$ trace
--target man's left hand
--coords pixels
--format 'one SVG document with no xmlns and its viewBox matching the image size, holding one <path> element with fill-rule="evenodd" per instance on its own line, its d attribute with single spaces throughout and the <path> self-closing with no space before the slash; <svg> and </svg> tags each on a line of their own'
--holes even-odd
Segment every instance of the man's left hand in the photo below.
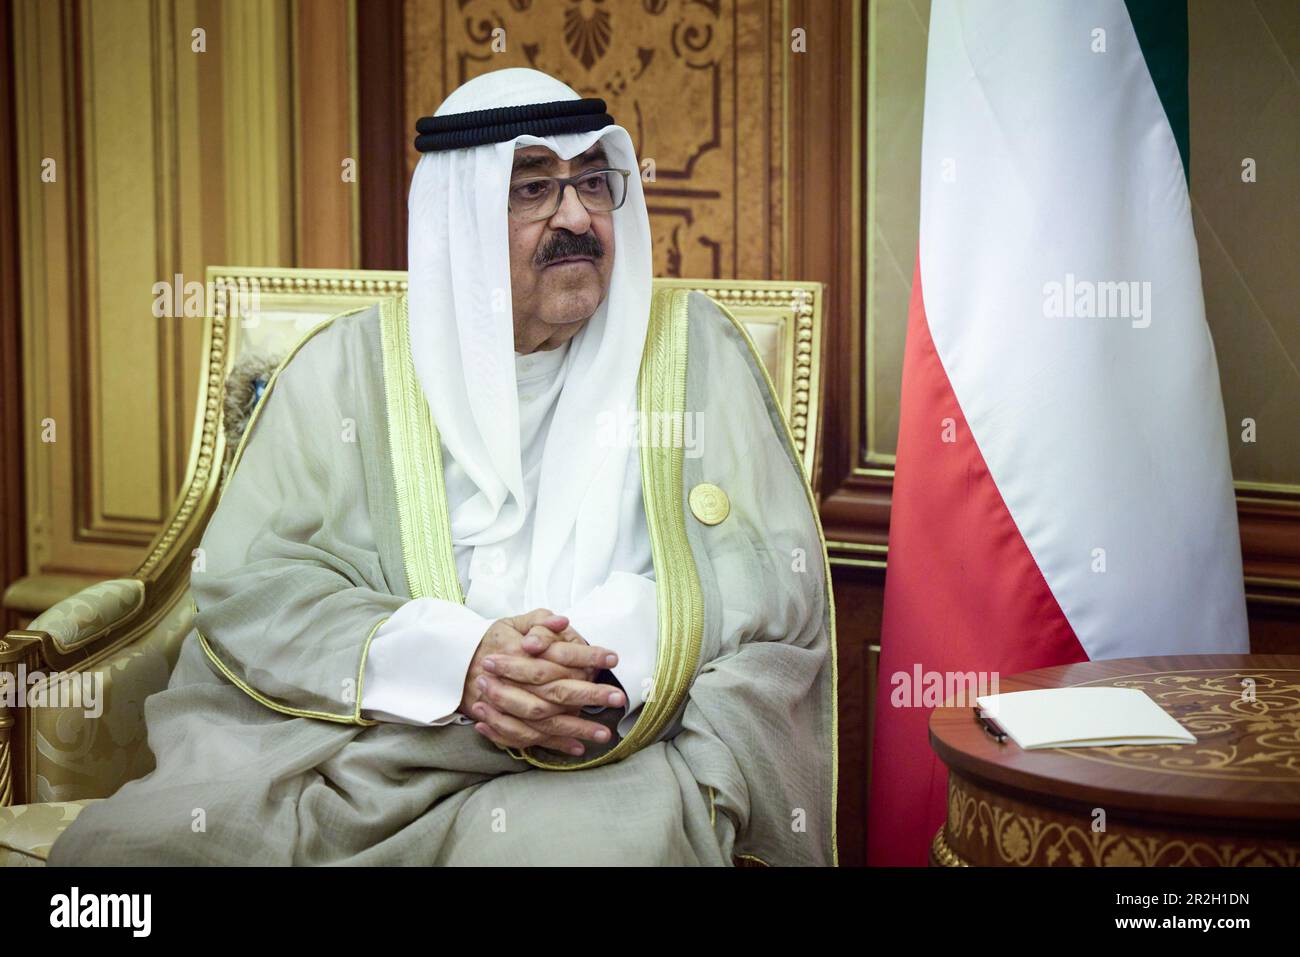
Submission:
<svg viewBox="0 0 1300 957">
<path fill-rule="evenodd" d="M 566 626 L 562 631 L 534 634 L 541 626 L 533 627 L 523 642 L 526 655 L 494 654 L 483 660 L 483 668 L 492 674 L 481 676 L 481 698 L 473 710 L 482 723 L 479 731 L 502 746 L 526 747 L 531 734 L 567 734 L 597 741 L 608 740 L 609 732 L 603 725 L 576 717 L 584 706 L 621 707 L 627 703 L 626 695 L 615 685 L 573 679 L 573 669 L 580 669 L 592 679 L 612 664 L 598 649 L 592 649 L 576 631 Z"/>
</svg>

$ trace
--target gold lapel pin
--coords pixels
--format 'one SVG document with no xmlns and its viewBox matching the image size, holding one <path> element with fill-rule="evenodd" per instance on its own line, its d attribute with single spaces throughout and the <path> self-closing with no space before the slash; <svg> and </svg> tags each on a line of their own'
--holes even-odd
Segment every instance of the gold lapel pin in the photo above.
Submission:
<svg viewBox="0 0 1300 957">
<path fill-rule="evenodd" d="M 726 519 L 730 511 L 730 503 L 727 495 L 719 486 L 709 483 L 700 483 L 693 487 L 688 496 L 688 503 L 695 518 L 703 524 L 712 526 L 720 523 Z"/>
</svg>

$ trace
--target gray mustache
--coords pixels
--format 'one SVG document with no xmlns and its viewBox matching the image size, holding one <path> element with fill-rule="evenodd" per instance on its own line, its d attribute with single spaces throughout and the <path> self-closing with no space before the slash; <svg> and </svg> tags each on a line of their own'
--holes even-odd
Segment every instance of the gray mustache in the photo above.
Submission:
<svg viewBox="0 0 1300 957">
<path fill-rule="evenodd" d="M 539 269 L 559 259 L 571 256 L 587 256 L 595 260 L 604 256 L 603 246 L 593 233 L 575 234 L 562 229 L 535 255 L 534 262 Z"/>
</svg>

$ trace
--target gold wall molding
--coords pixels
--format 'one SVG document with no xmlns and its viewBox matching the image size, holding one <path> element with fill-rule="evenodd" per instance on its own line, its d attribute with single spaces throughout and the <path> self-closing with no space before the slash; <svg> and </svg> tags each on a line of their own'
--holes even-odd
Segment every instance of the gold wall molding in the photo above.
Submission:
<svg viewBox="0 0 1300 957">
<path fill-rule="evenodd" d="M 68 583 L 116 576 L 136 566 L 167 515 L 184 477 L 194 423 L 203 323 L 197 316 L 153 316 L 155 282 L 203 283 L 206 263 L 217 260 L 292 265 L 297 254 L 295 187 L 301 175 L 294 148 L 293 40 L 289 5 L 245 0 L 116 0 L 112 4 L 79 0 L 20 0 L 13 4 L 17 147 L 28 573 L 10 588 L 5 604 L 28 611 Z M 339 86 L 345 103 L 351 94 L 351 0 L 338 0 L 330 28 L 341 34 L 345 79 Z M 354 118 L 336 119 L 344 142 L 355 142 Z M 205 30 L 206 50 L 193 50 L 192 30 Z M 55 181 L 42 181 L 43 161 L 55 162 Z M 316 70 L 335 68 L 324 56 Z M 51 419 L 55 440 L 46 442 Z"/>
<path fill-rule="evenodd" d="M 291 10 L 293 55 L 292 96 L 294 114 L 293 151 L 297 173 L 294 182 L 296 265 L 307 267 L 356 268 L 360 262 L 360 176 L 366 172 L 359 167 L 356 37 L 356 0 L 292 0 Z M 343 161 L 352 161 L 353 180 L 343 180 Z"/>
<path fill-rule="evenodd" d="M 862 366 L 863 428 L 856 472 L 861 475 L 892 474 L 897 438 L 903 348 L 919 234 L 920 156 L 929 2 L 872 2 L 867 3 L 865 110 L 863 114 L 866 187 L 864 209 L 865 269 L 866 278 Z"/>
<path fill-rule="evenodd" d="M 220 6 L 220 50 L 224 99 L 221 119 L 225 135 L 227 243 L 225 260 L 272 266 L 288 266 L 294 262 L 294 189 L 285 186 L 292 183 L 294 122 L 291 6 L 254 0 L 225 0 Z"/>
</svg>

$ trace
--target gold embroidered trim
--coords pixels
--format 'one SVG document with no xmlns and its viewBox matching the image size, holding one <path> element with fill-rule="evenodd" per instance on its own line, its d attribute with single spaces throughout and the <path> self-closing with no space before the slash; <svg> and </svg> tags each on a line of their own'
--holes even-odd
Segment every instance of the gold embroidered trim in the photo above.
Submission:
<svg viewBox="0 0 1300 957">
<path fill-rule="evenodd" d="M 257 702 L 275 711 L 297 717 L 311 718 L 339 723 L 372 726 L 380 722 L 361 717 L 361 688 L 363 683 L 366 655 L 375 634 L 389 616 L 384 616 L 370 630 L 364 644 L 358 676 L 356 703 L 352 715 L 341 715 L 295 708 L 278 703 L 259 692 L 245 682 L 220 660 L 204 635 L 196 628 L 201 647 L 207 656 L 225 677 Z"/>
<path fill-rule="evenodd" d="M 361 718 L 363 697 L 364 679 L 369 651 L 374 638 L 381 627 L 388 620 L 389 616 L 384 616 L 369 632 L 363 646 L 356 685 L 356 701 L 353 719 L 355 723 L 366 726 L 378 725 L 379 721 Z"/>
<path fill-rule="evenodd" d="M 832 662 L 831 688 L 832 692 L 832 719 L 832 805 L 831 838 L 834 866 L 838 866 L 838 836 L 837 827 L 838 805 L 838 664 L 835 607 L 831 574 L 825 536 L 821 521 L 817 500 L 813 492 L 785 412 L 775 398 L 778 394 L 756 347 L 743 324 L 737 320 L 727 307 L 714 300 L 719 309 L 729 320 L 748 347 L 754 364 L 759 370 L 782 425 L 784 434 L 802 482 L 821 545 L 829 623 L 829 640 Z"/>
<path fill-rule="evenodd" d="M 389 426 L 389 442 L 399 523 L 408 588 L 411 598 L 432 597 L 463 604 L 463 596 L 454 557 L 439 435 L 415 371 L 410 345 L 407 297 L 385 299 L 380 303 L 385 393 Z"/>
<path fill-rule="evenodd" d="M 623 759 L 657 739 L 685 698 L 698 662 L 703 633 L 703 598 L 694 557 L 689 544 L 682 498 L 684 445 L 681 432 L 686 410 L 688 290 L 661 289 L 653 295 L 646 346 L 638 380 L 638 403 L 640 418 L 674 423 L 673 442 L 641 444 L 640 454 L 644 505 L 656 577 L 659 641 L 651 694 L 629 733 L 607 752 L 589 760 L 565 764 L 543 761 L 524 751 L 522 756 L 533 766 L 553 770 L 581 770 Z"/>
<path fill-rule="evenodd" d="M 307 717 L 337 722 L 370 726 L 379 722 L 361 718 L 361 686 L 368 649 L 376 631 L 387 617 L 370 629 L 363 647 L 359 669 L 356 706 L 352 717 L 292 708 L 275 702 L 254 689 L 237 676 L 217 655 L 201 632 L 195 627 L 203 651 L 218 670 L 234 684 L 259 703 L 278 712 L 298 717 Z M 308 330 L 282 360 L 270 378 L 246 425 L 231 460 L 225 481 L 217 497 L 218 505 L 230 486 L 247 444 L 281 374 L 289 363 L 313 337 L 333 324 L 338 319 L 362 312 L 369 306 L 363 306 L 333 316 Z M 196 601 L 191 596 L 191 604 L 197 617 L 198 610 Z"/>
</svg>

